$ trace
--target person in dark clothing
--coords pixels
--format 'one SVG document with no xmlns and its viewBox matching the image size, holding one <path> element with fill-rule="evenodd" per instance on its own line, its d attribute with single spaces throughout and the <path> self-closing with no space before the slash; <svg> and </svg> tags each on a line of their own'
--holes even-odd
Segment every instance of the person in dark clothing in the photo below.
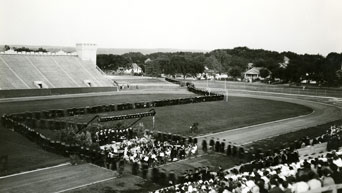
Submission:
<svg viewBox="0 0 342 193">
<path fill-rule="evenodd" d="M 202 149 L 206 154 L 207 151 L 207 147 L 208 149 L 207 144 L 206 137 L 202 142 Z"/>
<path fill-rule="evenodd" d="M 213 138 L 212 138 L 209 143 L 209 147 L 211 151 L 212 150 L 213 152 L 214 148 L 215 142 Z"/>
<path fill-rule="evenodd" d="M 139 166 L 138 161 L 139 160 L 135 159 L 132 164 L 132 173 L 133 175 L 137 175 L 139 171 Z"/>
<path fill-rule="evenodd" d="M 122 175 L 124 171 L 124 166 L 125 164 L 124 159 L 120 159 L 119 164 L 119 174 Z"/>
<path fill-rule="evenodd" d="M 142 176 L 145 180 L 146 179 L 148 170 L 148 162 L 144 161 L 142 163 Z"/>
<path fill-rule="evenodd" d="M 232 149 L 231 151 L 231 145 L 228 145 L 226 151 L 227 156 L 230 156 L 232 152 L 231 153 Z"/>
<path fill-rule="evenodd" d="M 220 152 L 220 143 L 218 138 L 215 144 L 215 150 L 216 152 Z"/>
<path fill-rule="evenodd" d="M 225 138 L 222 143 L 221 141 L 220 148 L 220 152 L 223 153 L 225 152 Z"/>
</svg>

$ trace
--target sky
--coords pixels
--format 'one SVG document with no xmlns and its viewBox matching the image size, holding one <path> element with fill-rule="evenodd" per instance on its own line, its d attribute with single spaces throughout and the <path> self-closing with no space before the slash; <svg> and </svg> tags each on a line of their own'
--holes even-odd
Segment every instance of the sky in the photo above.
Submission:
<svg viewBox="0 0 342 193">
<path fill-rule="evenodd" d="M 336 0 L 95 0 L 0 0 L 0 44 L 16 45 L 36 45 L 73 46 L 77 43 L 95 43 L 102 48 L 161 48 L 209 50 L 225 48 L 233 48 L 239 46 L 246 46 L 250 48 L 280 51 L 292 51 L 302 54 L 306 53 L 326 55 L 331 52 L 342 52 L 342 0 Z"/>
</svg>

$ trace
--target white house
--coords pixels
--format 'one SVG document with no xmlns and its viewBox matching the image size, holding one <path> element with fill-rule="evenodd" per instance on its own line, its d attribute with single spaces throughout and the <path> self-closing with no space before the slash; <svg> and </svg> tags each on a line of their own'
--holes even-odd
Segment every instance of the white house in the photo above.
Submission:
<svg viewBox="0 0 342 193">
<path fill-rule="evenodd" d="M 118 66 L 117 73 L 122 74 L 138 74 L 142 73 L 142 68 L 135 63 L 134 64 L 133 62 L 129 68 L 119 67 Z"/>
<path fill-rule="evenodd" d="M 253 80 L 260 79 L 265 79 L 260 76 L 260 71 L 261 69 L 265 69 L 269 71 L 269 73 L 268 77 L 265 78 L 269 78 L 271 74 L 271 73 L 268 69 L 261 67 L 254 67 L 248 70 L 244 73 L 244 78 L 249 81 L 252 82 Z"/>
<path fill-rule="evenodd" d="M 132 69 L 133 73 L 137 73 L 138 74 L 142 73 L 142 68 L 135 63 L 132 63 Z"/>
</svg>

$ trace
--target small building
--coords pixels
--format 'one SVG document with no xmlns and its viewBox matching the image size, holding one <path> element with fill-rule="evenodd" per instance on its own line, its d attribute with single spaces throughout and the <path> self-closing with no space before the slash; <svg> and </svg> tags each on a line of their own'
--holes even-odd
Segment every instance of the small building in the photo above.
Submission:
<svg viewBox="0 0 342 193">
<path fill-rule="evenodd" d="M 229 77 L 228 74 L 224 73 L 219 73 L 215 74 L 215 79 L 218 80 L 227 79 Z"/>
<path fill-rule="evenodd" d="M 142 68 L 135 63 L 132 63 L 132 71 L 134 74 L 138 74 L 142 73 Z"/>
<path fill-rule="evenodd" d="M 288 57 L 284 56 L 283 62 L 279 63 L 279 67 L 285 69 L 286 69 L 289 63 L 290 63 L 290 59 Z"/>
<path fill-rule="evenodd" d="M 132 63 L 130 67 L 129 68 L 119 67 L 118 68 L 116 72 L 119 74 L 141 74 L 142 72 L 142 68 L 135 63 Z"/>
<path fill-rule="evenodd" d="M 263 80 L 264 78 L 263 79 L 260 75 L 260 70 L 265 69 L 269 71 L 269 73 L 268 77 L 265 78 L 269 78 L 271 74 L 271 73 L 268 69 L 261 67 L 254 67 L 248 70 L 244 73 L 244 78 L 249 81 L 251 82 L 257 79 L 259 79 Z"/>
</svg>

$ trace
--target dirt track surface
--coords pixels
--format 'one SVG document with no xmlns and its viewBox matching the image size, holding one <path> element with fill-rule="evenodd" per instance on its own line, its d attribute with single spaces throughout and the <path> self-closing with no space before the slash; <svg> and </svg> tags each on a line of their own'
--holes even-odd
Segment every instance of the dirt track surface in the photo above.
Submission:
<svg viewBox="0 0 342 193">
<path fill-rule="evenodd" d="M 216 140 L 220 138 L 221 142 L 224 138 L 226 142 L 231 142 L 240 145 L 246 144 L 263 139 L 310 127 L 322 124 L 341 119 L 342 112 L 341 108 L 334 105 L 321 102 L 316 97 L 315 101 L 309 100 L 305 100 L 291 97 L 287 96 L 282 96 L 262 95 L 251 92 L 250 93 L 235 91 L 230 90 L 229 94 L 230 96 L 249 97 L 258 98 L 281 101 L 304 105 L 309 107 L 313 109 L 313 112 L 310 114 L 297 117 L 265 123 L 256 125 L 249 126 L 227 131 L 217 133 L 209 134 L 198 137 L 199 141 L 199 144 L 201 144 L 203 139 L 209 140 L 213 138 Z M 327 99 L 322 99 L 323 102 Z"/>
<path fill-rule="evenodd" d="M 5 193 L 29 192 L 36 193 L 42 193 L 63 192 L 74 189 L 76 187 L 81 187 L 96 182 L 102 181 L 113 180 L 116 176 L 113 171 L 102 168 L 89 164 L 84 164 L 75 166 L 69 165 L 62 166 L 39 171 L 37 171 L 25 174 L 22 174 L 0 179 L 0 192 Z"/>
</svg>

